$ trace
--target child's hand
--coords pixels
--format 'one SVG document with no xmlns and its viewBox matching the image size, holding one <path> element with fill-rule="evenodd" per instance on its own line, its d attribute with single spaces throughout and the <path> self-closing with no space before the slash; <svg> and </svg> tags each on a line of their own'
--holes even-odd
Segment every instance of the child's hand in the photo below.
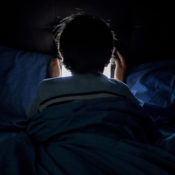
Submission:
<svg viewBox="0 0 175 175">
<path fill-rule="evenodd" d="M 60 77 L 61 73 L 60 75 L 60 62 L 58 58 L 52 58 L 49 63 L 48 68 L 49 78 L 53 78 Z"/>
<path fill-rule="evenodd" d="M 117 53 L 118 58 L 116 59 L 115 60 L 115 66 L 116 64 L 115 71 L 115 75 L 114 76 L 117 80 L 124 81 L 124 78 L 126 69 L 126 65 L 125 61 L 123 57 L 118 50 Z"/>
</svg>

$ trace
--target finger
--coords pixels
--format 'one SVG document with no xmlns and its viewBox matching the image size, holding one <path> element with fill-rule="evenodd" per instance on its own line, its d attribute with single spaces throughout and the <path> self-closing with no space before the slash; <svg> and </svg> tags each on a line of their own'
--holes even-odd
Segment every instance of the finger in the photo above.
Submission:
<svg viewBox="0 0 175 175">
<path fill-rule="evenodd" d="M 118 50 L 117 53 L 117 54 L 120 60 L 120 64 L 124 67 L 126 67 L 125 59 L 124 58 Z"/>
<path fill-rule="evenodd" d="M 50 60 L 50 64 L 53 65 L 57 64 L 60 65 L 60 62 L 58 58 L 53 58 Z"/>
<path fill-rule="evenodd" d="M 122 66 L 121 63 L 120 59 L 116 59 L 115 62 L 116 67 L 120 66 L 121 67 Z"/>
</svg>

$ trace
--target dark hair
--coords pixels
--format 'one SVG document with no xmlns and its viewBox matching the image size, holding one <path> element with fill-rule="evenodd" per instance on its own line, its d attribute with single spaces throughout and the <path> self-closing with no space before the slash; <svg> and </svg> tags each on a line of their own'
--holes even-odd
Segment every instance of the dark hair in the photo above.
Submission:
<svg viewBox="0 0 175 175">
<path fill-rule="evenodd" d="M 108 23 L 107 23 L 102 19 L 82 13 L 78 13 L 65 18 L 61 22 L 57 27 L 57 31 L 56 40 L 59 54 L 62 53 L 64 58 L 63 61 L 67 69 L 74 73 L 94 73 L 103 72 L 105 65 L 108 64 L 113 52 L 114 46 L 115 37 L 113 32 L 110 28 Z"/>
</svg>

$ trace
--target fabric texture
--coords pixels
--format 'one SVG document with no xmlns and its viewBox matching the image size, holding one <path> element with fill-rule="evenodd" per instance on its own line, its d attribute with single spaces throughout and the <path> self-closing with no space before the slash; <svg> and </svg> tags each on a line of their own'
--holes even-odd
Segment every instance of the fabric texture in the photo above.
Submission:
<svg viewBox="0 0 175 175">
<path fill-rule="evenodd" d="M 113 174 L 124 175 L 126 174 L 131 175 L 153 175 L 157 174 L 166 175 L 173 175 L 175 170 L 175 154 L 167 151 L 155 145 L 156 140 L 159 136 L 152 122 L 143 113 L 140 107 L 122 97 L 114 97 L 102 99 L 94 99 L 57 105 L 47 108 L 42 112 L 32 117 L 29 122 L 24 125 L 28 129 L 14 130 L 1 132 L 0 137 L 0 170 L 3 175 L 58 175 L 56 174 L 65 175 L 90 175 L 115 175 Z"/>
<path fill-rule="evenodd" d="M 36 155 L 37 159 L 36 164 L 36 170 L 39 175 L 59 174 L 63 175 L 67 174 L 72 175 L 76 174 L 81 175 L 97 174 L 112 175 L 116 174 L 121 175 L 127 174 L 129 175 L 154 174 L 169 175 L 174 173 L 175 157 L 166 151 L 154 145 L 159 136 L 152 122 L 145 116 L 139 107 L 122 97 L 97 99 L 74 102 L 52 106 L 39 113 L 32 117 L 28 126 L 27 132 L 31 137 L 36 148 Z"/>
<path fill-rule="evenodd" d="M 129 71 L 126 79 L 126 83 L 127 83 L 131 91 L 137 98 L 143 106 L 143 110 L 150 115 L 164 136 L 169 136 L 174 133 L 175 133 L 175 121 L 174 117 L 175 107 L 174 109 L 175 103 L 175 61 L 171 60 L 166 61 L 152 62 L 152 63 L 140 65 Z"/>
<path fill-rule="evenodd" d="M 43 102 L 51 102 L 48 104 L 51 104 L 52 98 L 56 99 L 57 97 L 57 101 L 61 100 L 61 98 L 63 102 L 66 98 L 70 100 L 79 100 L 74 97 L 82 96 L 82 100 L 84 96 L 84 100 L 88 95 L 89 99 L 91 95 L 96 94 L 96 98 L 97 98 L 97 94 L 101 93 L 104 97 L 104 94 L 108 94 L 109 97 L 111 93 L 112 94 L 116 96 L 123 96 L 129 99 L 135 103 L 139 104 L 137 100 L 132 94 L 126 84 L 123 83 L 123 82 L 112 79 L 107 78 L 105 75 L 101 74 L 96 75 L 94 74 L 76 74 L 72 76 L 56 78 L 46 79 L 41 82 L 37 95 L 32 105 L 29 109 L 28 111 L 28 115 L 31 116 L 38 112 L 38 110 L 41 106 Z"/>
<path fill-rule="evenodd" d="M 1 46 L 0 47 L 0 100 L 1 98 L 0 107 L 0 112 L 1 114 L 0 121 L 7 120 L 15 119 L 15 117 L 23 121 L 26 117 L 26 111 L 31 104 L 33 100 L 36 95 L 37 91 L 40 81 L 47 77 L 47 66 L 51 56 L 42 54 L 13 49 Z"/>
<path fill-rule="evenodd" d="M 145 64 L 136 67 L 128 72 L 128 75 L 126 79 L 126 82 L 132 92 L 143 104 L 147 104 L 154 105 L 156 106 L 165 108 L 175 103 L 175 61 L 170 60 L 172 61 L 162 61 Z"/>
</svg>

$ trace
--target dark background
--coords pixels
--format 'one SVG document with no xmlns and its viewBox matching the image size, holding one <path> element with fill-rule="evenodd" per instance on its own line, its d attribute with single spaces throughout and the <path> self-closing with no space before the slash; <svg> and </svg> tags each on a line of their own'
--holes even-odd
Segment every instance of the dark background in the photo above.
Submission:
<svg viewBox="0 0 175 175">
<path fill-rule="evenodd" d="M 119 49 L 125 57 L 128 65 L 132 66 L 143 63 L 152 61 L 170 59 L 175 59 L 174 52 L 174 7 L 173 2 L 165 1 L 135 0 L 136 1 L 128 0 L 94 0 L 83 1 L 77 0 L 34 0 L 21 2 L 15 0 L 5 1 L 0 3 L 0 45 L 2 45 L 14 48 L 43 53 L 55 55 L 56 51 L 54 45 L 52 31 L 53 25 L 66 16 L 76 12 L 76 8 L 82 9 L 86 12 L 110 20 L 113 29 L 116 33 L 116 35 L 119 40 L 120 45 Z"/>
</svg>

